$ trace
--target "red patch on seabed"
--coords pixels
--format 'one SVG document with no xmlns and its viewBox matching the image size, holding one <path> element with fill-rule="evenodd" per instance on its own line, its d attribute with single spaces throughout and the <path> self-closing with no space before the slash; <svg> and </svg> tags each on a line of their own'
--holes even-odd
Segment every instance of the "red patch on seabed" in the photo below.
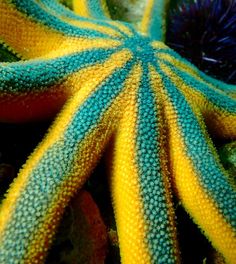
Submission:
<svg viewBox="0 0 236 264">
<path fill-rule="evenodd" d="M 61 87 L 55 87 L 49 90 L 51 91 L 37 92 L 29 92 L 26 94 L 3 94 L 0 98 L 0 118 L 1 122 L 14 123 L 27 122 L 31 121 L 44 120 L 55 116 L 62 107 L 70 95 L 70 94 L 65 88 Z"/>
<path fill-rule="evenodd" d="M 92 246 L 91 248 L 90 263 L 104 263 L 105 258 L 107 251 L 107 239 L 108 239 L 106 227 L 102 219 L 98 208 L 89 192 L 85 191 L 80 191 L 77 197 L 73 200 L 71 205 L 77 212 L 81 211 L 84 218 L 86 222 L 87 228 L 87 235 L 91 242 Z M 78 211 L 76 210 L 78 207 Z"/>
<path fill-rule="evenodd" d="M 81 190 L 72 200 L 67 208 L 57 234 L 52 248 L 46 263 L 82 264 L 104 264 L 108 251 L 108 238 L 107 229 L 102 219 L 98 208 L 89 192 Z"/>
</svg>

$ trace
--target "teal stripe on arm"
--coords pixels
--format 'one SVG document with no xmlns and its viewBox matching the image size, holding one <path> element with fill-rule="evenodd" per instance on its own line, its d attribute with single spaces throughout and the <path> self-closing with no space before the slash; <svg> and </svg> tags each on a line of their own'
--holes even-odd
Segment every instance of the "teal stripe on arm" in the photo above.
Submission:
<svg viewBox="0 0 236 264">
<path fill-rule="evenodd" d="M 68 8 L 61 4 L 56 0 L 42 0 L 38 3 L 41 4 L 42 4 L 44 8 L 52 12 L 53 13 L 57 14 L 57 16 L 62 16 L 73 19 L 80 20 L 81 18 L 81 17 L 77 15 L 72 11 Z"/>
<path fill-rule="evenodd" d="M 187 72 L 183 70 L 181 70 L 177 68 L 173 65 L 168 62 L 164 62 L 171 70 L 173 72 L 182 79 L 182 82 L 185 83 L 191 87 L 192 89 L 197 91 L 203 94 L 204 97 L 210 102 L 214 104 L 221 109 L 226 111 L 229 113 L 235 113 L 236 115 L 236 99 L 233 98 L 229 96 L 225 93 L 223 93 L 216 89 L 212 89 L 207 82 L 204 82 L 204 80 L 197 80 L 194 76 Z"/>
<path fill-rule="evenodd" d="M 233 94 L 236 95 L 236 85 L 230 84 L 224 82 L 214 78 L 208 75 L 201 71 L 199 71 L 199 76 L 206 80 L 207 82 L 211 83 L 217 87 L 219 89 L 227 93 Z"/>
<path fill-rule="evenodd" d="M 32 245 L 35 239 L 37 239 L 36 234 L 42 236 L 43 239 L 41 247 L 45 246 L 50 239 L 51 230 L 41 230 L 40 225 L 45 224 L 45 218 L 50 214 L 54 216 L 58 220 L 58 213 L 50 210 L 55 202 L 62 212 L 65 207 L 69 199 L 77 190 L 80 187 L 95 165 L 94 158 L 97 162 L 100 156 L 108 137 L 111 133 L 108 129 L 107 124 L 101 124 L 101 120 L 106 112 L 112 104 L 114 100 L 124 89 L 124 83 L 134 65 L 134 61 L 129 61 L 123 67 L 116 70 L 99 86 L 73 114 L 71 120 L 64 120 L 60 127 L 61 131 L 55 131 L 54 127 L 51 128 L 49 137 L 56 134 L 54 142 L 44 153 L 32 170 L 24 187 L 20 192 L 20 196 L 16 202 L 14 210 L 1 238 L 0 251 L 0 263 L 8 263 L 9 258 L 14 264 L 23 260 L 28 250 Z M 100 138 L 96 138 L 87 145 L 85 152 L 80 153 L 84 143 L 86 145 L 87 136 L 99 126 L 103 131 L 99 135 Z M 84 175 L 77 175 L 82 166 Z M 66 111 L 70 106 L 70 101 L 63 110 Z M 10 190 L 7 197 L 13 195 Z M 66 184 L 66 188 L 62 188 L 62 184 Z M 71 101 L 72 106 L 76 96 Z M 44 248 L 40 248 L 44 254 Z M 117 120 L 112 120 L 113 124 Z M 32 161 L 29 158 L 28 163 Z M 60 116 L 63 117 L 63 112 Z"/>
<path fill-rule="evenodd" d="M 149 18 L 148 29 L 149 37 L 150 35 L 153 39 L 158 40 L 164 41 L 165 40 L 166 28 L 166 14 L 169 1 L 170 0 L 147 0 L 148 4 L 147 5 L 152 2 L 154 2 L 152 4 L 150 16 Z"/>
<path fill-rule="evenodd" d="M 155 2 L 153 7 L 149 29 L 150 35 L 151 36 L 155 39 L 164 41 L 165 40 L 166 26 L 166 13 L 168 0 L 154 0 L 154 2 Z"/>
<path fill-rule="evenodd" d="M 48 60 L 31 60 L 24 62 L 18 62 L 7 64 L 0 64 L 0 75 L 1 79 L 0 86 L 0 96 L 5 95 L 9 93 L 25 93 L 30 92 L 43 91 L 52 85 L 57 84 L 64 80 L 67 76 L 81 69 L 92 65 L 96 63 L 100 63 L 104 61 L 110 57 L 113 53 L 115 49 L 94 49 L 86 51 L 78 53 L 72 54 L 54 59 Z"/>
<path fill-rule="evenodd" d="M 103 33 L 96 31 L 96 27 L 94 30 L 90 29 L 85 29 L 74 26 L 67 23 L 43 9 L 36 1 L 32 0 L 11 0 L 11 1 L 15 6 L 15 8 L 24 14 L 31 18 L 36 22 L 40 23 L 65 35 L 75 37 L 98 38 L 102 38 L 117 39 L 114 37 L 112 37 Z"/>
<path fill-rule="evenodd" d="M 199 70 L 199 69 L 186 59 L 182 57 L 177 53 L 173 50 L 170 48 L 161 53 L 165 54 L 165 53 L 172 56 L 177 59 L 178 59 L 197 74 L 202 80 L 209 84 L 211 84 L 215 86 L 218 89 L 224 92 L 231 94 L 236 94 L 236 85 L 228 84 L 212 77 Z"/>
<path fill-rule="evenodd" d="M 87 6 L 91 16 L 94 18 L 99 19 L 109 19 L 108 14 L 106 14 L 104 8 L 107 8 L 105 1 L 101 0 L 87 0 Z"/>
<path fill-rule="evenodd" d="M 216 151 L 209 145 L 210 139 L 206 139 L 202 129 L 193 111 L 183 95 L 175 86 L 168 77 L 162 71 L 158 65 L 156 70 L 162 74 L 162 80 L 166 88 L 167 93 L 172 100 L 173 105 L 177 114 L 178 120 L 177 119 L 178 124 L 181 129 L 182 137 L 184 141 L 188 155 L 195 169 L 199 174 L 199 181 L 205 191 L 212 199 L 216 204 L 220 212 L 235 231 L 236 231 L 236 193 L 234 187 L 229 183 L 217 156 Z"/>
<path fill-rule="evenodd" d="M 112 25 L 108 22 L 104 20 L 92 20 L 88 18 L 80 16 L 76 14 L 75 13 L 56 1 L 57 0 L 41 0 L 41 2 L 44 6 L 44 8 L 50 11 L 53 15 L 61 17 L 59 16 L 61 16 L 68 19 L 79 21 L 87 21 L 95 23 L 95 26 L 98 25 L 104 26 L 115 30 L 119 32 L 121 35 L 126 36 L 126 34 L 119 29 L 119 28 L 114 25 Z M 134 29 L 130 25 L 126 23 L 126 25 L 128 28 L 133 30 Z"/>
<path fill-rule="evenodd" d="M 173 239 L 173 220 L 170 210 L 172 210 L 170 203 L 167 199 L 170 191 L 164 182 L 164 177 L 168 176 L 162 170 L 166 160 L 162 160 L 164 157 L 161 148 L 161 143 L 163 140 L 160 129 L 160 109 L 157 109 L 157 103 L 153 92 L 150 86 L 149 73 L 146 64 L 144 67 L 144 71 L 137 97 L 138 103 L 137 129 L 136 148 L 136 159 L 140 183 L 141 197 L 144 209 L 144 218 L 147 229 L 146 237 L 149 247 L 152 263 L 176 263 L 176 250 Z"/>
</svg>

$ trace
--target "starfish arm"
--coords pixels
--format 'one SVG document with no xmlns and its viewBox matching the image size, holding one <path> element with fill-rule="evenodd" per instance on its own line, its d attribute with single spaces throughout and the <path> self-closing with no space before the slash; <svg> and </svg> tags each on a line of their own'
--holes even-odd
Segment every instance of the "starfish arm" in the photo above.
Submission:
<svg viewBox="0 0 236 264">
<path fill-rule="evenodd" d="M 226 82 L 217 79 L 207 74 L 202 71 L 198 70 L 198 74 L 201 79 L 202 79 L 210 85 L 212 85 L 221 91 L 222 91 L 228 94 L 228 95 L 233 97 L 236 98 L 236 85 L 234 84 L 224 83 Z M 191 63 L 189 63 L 187 64 L 191 65 Z M 196 67 L 192 65 L 192 67 Z"/>
<path fill-rule="evenodd" d="M 166 12 L 169 1 L 170 0 L 148 0 L 147 3 L 146 7 L 144 11 L 142 20 L 139 29 L 139 31 L 146 35 L 147 35 L 157 40 L 163 41 L 165 40 L 166 24 Z"/>
<path fill-rule="evenodd" d="M 160 99 L 152 88 L 159 80 L 150 79 L 147 65 L 143 67 L 136 65 L 136 71 L 132 79 L 136 87 L 135 92 L 131 98 L 116 132 L 112 152 L 111 189 L 118 232 L 122 263 L 140 263 L 144 264 L 151 263 L 179 263 L 179 259 L 176 238 L 170 188 L 170 183 L 168 179 L 167 164 L 167 159 L 165 151 L 165 132 L 162 124 L 163 122 L 161 114 Z"/>
<path fill-rule="evenodd" d="M 0 120 L 7 122 L 18 122 L 27 121 L 51 117 L 55 115 L 70 96 L 90 79 L 89 75 L 96 71 L 96 69 L 103 66 L 105 61 L 109 60 L 115 50 L 109 49 L 93 49 L 60 57 L 55 59 L 46 59 L 32 60 L 14 63 L 0 64 L 0 76 L 1 80 L 0 87 Z"/>
<path fill-rule="evenodd" d="M 83 20 L 78 26 L 71 25 L 53 15 L 34 1 L 28 2 L 30 1 L 16 1 L 4 0 L 0 2 L 1 17 L 0 15 L 0 31 L 1 41 L 5 43 L 12 50 L 20 56 L 26 59 L 31 58 L 42 57 L 40 56 L 54 57 L 81 50 L 84 48 L 93 47 L 118 45 L 121 43 L 117 38 L 122 35 L 118 33 L 115 34 L 111 28 L 103 26 L 99 26 L 99 22 L 93 23 L 91 22 L 86 24 Z"/>
<path fill-rule="evenodd" d="M 103 20 L 97 20 L 92 22 L 90 18 L 85 17 L 77 15 L 76 13 L 70 10 L 63 5 L 57 2 L 59 1 L 55 0 L 41 0 L 39 3 L 43 5 L 43 7 L 49 11 L 55 16 L 72 25 L 81 27 L 82 26 L 99 29 L 103 32 L 108 33 L 110 32 L 110 35 L 114 37 L 116 36 L 121 37 L 129 36 L 133 34 L 134 30 L 130 24 L 126 23 L 121 23 L 117 21 L 107 20 L 109 19 Z"/>
<path fill-rule="evenodd" d="M 102 33 L 96 30 L 96 28 L 92 29 L 87 29 L 74 26 L 64 22 L 64 21 L 51 14 L 47 9 L 43 8 L 42 7 L 37 1 L 31 0 L 3 0 L 6 1 L 10 1 L 12 6 L 16 9 L 22 14 L 27 16 L 31 19 L 36 22 L 44 25 L 51 28 L 52 29 L 59 32 L 64 35 L 74 37 L 79 37 L 96 38 L 94 37 L 106 38 L 110 36 L 105 33 Z M 98 21 L 95 22 L 99 23 Z"/>
<path fill-rule="evenodd" d="M 73 0 L 73 10 L 79 15 L 84 17 L 98 19 L 105 20 L 110 18 L 110 16 L 108 8 L 106 2 L 106 0 Z"/>
<path fill-rule="evenodd" d="M 220 251 L 224 257 L 227 263 L 234 263 L 236 258 L 235 252 L 236 242 L 236 194 L 235 187 L 232 182 L 229 182 L 226 173 L 221 165 L 216 152 L 210 139 L 206 131 L 199 109 L 196 107 L 192 108 L 184 95 L 175 85 L 162 69 L 159 64 L 157 67 L 162 78 L 165 89 L 163 93 L 165 105 L 165 115 L 167 119 L 169 130 L 170 159 L 171 163 L 171 171 L 178 196 L 186 209 L 200 227 L 216 249 Z"/>
<path fill-rule="evenodd" d="M 19 56 L 25 59 L 33 58 L 42 56 L 46 54 L 52 50 L 56 50 L 62 46 L 66 42 L 66 38 L 61 34 L 44 25 L 38 21 L 33 20 L 30 16 L 20 11 L 11 1 L 6 1 L 4 0 L 0 2 L 0 9 L 1 13 L 0 20 L 0 31 L 1 41 L 6 44 L 9 48 L 11 50 Z"/>
<path fill-rule="evenodd" d="M 51 13 L 55 16 L 67 23 L 74 26 L 87 28 L 94 29 L 95 29 L 103 33 L 108 34 L 112 37 L 124 37 L 133 33 L 133 29 L 130 25 L 126 23 L 126 25 L 120 23 L 120 22 L 108 20 L 93 20 L 93 21 L 89 18 L 81 16 L 78 15 L 73 12 L 61 4 L 60 4 L 55 0 L 54 1 L 48 0 L 42 0 L 38 3 L 45 9 Z"/>
<path fill-rule="evenodd" d="M 116 127 L 121 114 L 120 110 L 126 103 L 126 99 L 130 92 L 130 87 L 125 86 L 125 81 L 133 66 L 132 60 L 127 60 L 128 54 L 123 54 L 123 65 L 117 68 L 102 82 L 98 86 L 94 83 L 89 86 L 85 86 L 80 90 L 68 101 L 44 140 L 37 148 L 28 160 L 9 190 L 7 196 L 2 205 L 0 215 L 0 263 L 7 263 L 10 258 L 11 263 L 42 263 L 44 259 L 56 228 L 64 209 L 72 195 L 78 190 L 89 175 L 100 157 L 102 152 L 112 133 Z"/>
<path fill-rule="evenodd" d="M 232 84 L 228 84 L 214 78 L 204 73 L 191 63 L 185 59 L 182 58 L 179 54 L 174 51 L 170 49 L 169 49 L 164 52 L 166 53 L 159 53 L 158 56 L 166 62 L 168 62 L 172 64 L 179 69 L 181 69 L 186 72 L 198 79 L 205 82 L 205 83 L 214 88 L 229 95 L 229 96 L 236 97 L 236 86 Z"/>
<path fill-rule="evenodd" d="M 60 1 L 54 0 L 40 0 L 39 3 L 43 8 L 49 11 L 54 15 L 55 15 L 60 18 L 65 19 L 70 19 L 79 20 L 83 19 L 82 17 L 78 15 L 67 7 L 59 2 Z"/>
<path fill-rule="evenodd" d="M 220 90 L 228 94 L 228 95 L 233 97 L 236 98 L 236 85 L 232 84 L 229 84 L 222 81 L 216 79 L 208 75 L 201 71 L 199 71 L 199 76 L 203 79 L 208 83 L 213 85 Z"/>
<path fill-rule="evenodd" d="M 165 68 L 165 73 L 170 76 L 172 80 L 178 88 L 182 91 L 192 104 L 198 107 L 201 111 L 204 117 L 210 131 L 210 132 L 214 132 L 215 136 L 226 138 L 236 138 L 236 100 L 228 91 L 226 92 L 201 78 L 197 72 L 196 68 L 194 74 L 193 69 L 189 68 L 186 64 L 182 63 L 178 60 L 169 57 L 165 55 L 163 55 L 158 58 L 163 60 L 162 66 L 164 70 Z M 191 100 L 192 97 L 195 100 Z M 236 89 L 236 86 L 233 87 Z"/>
</svg>

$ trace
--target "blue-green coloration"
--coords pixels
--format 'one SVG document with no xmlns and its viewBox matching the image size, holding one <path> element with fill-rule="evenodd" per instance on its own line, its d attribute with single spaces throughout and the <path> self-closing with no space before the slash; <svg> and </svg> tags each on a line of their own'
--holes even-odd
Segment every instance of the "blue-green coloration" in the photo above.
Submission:
<svg viewBox="0 0 236 264">
<path fill-rule="evenodd" d="M 167 91 L 172 100 L 175 109 L 178 114 L 178 118 L 177 122 L 181 128 L 181 133 L 183 134 L 184 142 L 188 151 L 189 158 L 191 159 L 194 166 L 199 173 L 199 178 L 203 188 L 205 189 L 214 200 L 217 205 L 219 210 L 224 214 L 227 221 L 234 229 L 236 232 L 236 208 L 233 202 L 236 198 L 236 193 L 233 186 L 228 185 L 228 181 L 224 174 L 223 175 L 219 166 L 213 158 L 212 153 L 212 148 L 205 144 L 206 138 L 202 131 L 202 129 L 199 125 L 197 118 L 194 116 L 193 111 L 186 100 L 183 95 L 170 80 L 166 76 L 165 78 L 163 72 L 163 81 L 167 87 Z M 207 164 L 205 161 L 202 157 L 207 157 Z M 234 113 L 236 109 L 234 106 Z M 160 68 L 158 72 L 161 72 Z"/>
<path fill-rule="evenodd" d="M 77 37 L 98 38 L 107 38 L 111 39 L 112 38 L 117 39 L 117 37 L 112 37 L 109 35 L 104 34 L 99 32 L 94 29 L 94 30 L 79 28 L 75 26 L 69 24 L 54 16 L 49 13 L 45 14 L 45 10 L 39 9 L 37 4 L 33 1 L 29 4 L 27 0 L 12 0 L 13 4 L 16 5 L 17 9 L 21 12 L 35 20 L 51 28 L 52 29 L 64 34 L 68 36 Z"/>
<path fill-rule="evenodd" d="M 166 196 L 166 186 L 164 185 L 163 178 L 167 176 L 165 174 L 163 177 L 160 151 L 162 146 L 160 140 L 161 136 L 160 125 L 161 120 L 157 120 L 160 115 L 160 109 L 155 108 L 157 98 L 155 98 L 155 94 L 151 87 L 149 76 L 148 65 L 144 63 L 144 68 L 137 99 L 139 103 L 136 132 L 137 133 L 136 152 L 137 152 L 136 156 L 141 187 L 141 193 L 144 205 L 144 214 L 146 219 L 149 223 L 147 230 L 146 238 L 150 249 L 153 253 L 153 262 L 165 263 L 168 264 L 175 263 L 175 258 L 169 258 L 166 252 L 173 252 L 170 254 L 174 255 L 173 249 L 174 249 L 171 226 L 169 224 L 169 207 L 170 205 Z M 160 232 L 160 230 L 165 230 L 165 232 Z M 154 191 L 157 195 L 153 196 Z M 159 243 L 161 240 L 161 246 Z"/>
<path fill-rule="evenodd" d="M 58 58 L 50 60 L 36 60 L 30 63 L 27 62 L 20 65 L 16 63 L 13 63 L 6 68 L 6 66 L 0 66 L 0 75 L 2 72 L 2 76 L 0 86 L 0 92 L 9 91 L 9 87 L 11 87 L 11 92 L 21 93 L 22 92 L 32 92 L 32 86 L 35 91 L 39 91 L 46 90 L 48 87 L 59 83 L 66 79 L 68 76 L 76 72 L 85 67 L 88 67 L 96 63 L 100 63 L 106 60 L 115 51 L 111 49 L 106 50 L 102 49 L 92 50 L 68 55 Z M 16 80 L 16 75 L 20 76 Z"/>
<path fill-rule="evenodd" d="M 229 95 L 225 94 L 221 94 L 221 90 L 214 90 L 213 92 L 212 88 L 209 83 L 205 82 L 203 79 L 196 81 L 196 79 L 190 75 L 191 74 L 185 72 L 184 69 L 173 67 L 173 65 L 166 61 L 166 65 L 171 68 L 172 71 L 183 80 L 183 83 L 185 83 L 190 86 L 192 86 L 195 91 L 199 91 L 208 101 L 220 108 L 224 108 L 227 111 L 231 113 L 235 113 L 235 106 L 231 99 Z M 221 95 L 220 101 L 219 98 L 215 94 Z"/>
</svg>

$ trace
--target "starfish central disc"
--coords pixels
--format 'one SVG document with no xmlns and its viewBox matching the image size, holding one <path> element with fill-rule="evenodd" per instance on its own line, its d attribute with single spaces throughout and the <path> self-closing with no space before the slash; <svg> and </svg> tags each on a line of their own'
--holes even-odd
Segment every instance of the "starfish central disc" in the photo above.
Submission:
<svg viewBox="0 0 236 264">
<path fill-rule="evenodd" d="M 152 39 L 138 34 L 136 35 L 126 39 L 124 42 L 124 47 L 128 49 L 132 52 L 134 57 L 138 60 L 144 62 L 153 62 L 155 59 L 155 52 L 156 52 L 151 45 Z"/>
</svg>

